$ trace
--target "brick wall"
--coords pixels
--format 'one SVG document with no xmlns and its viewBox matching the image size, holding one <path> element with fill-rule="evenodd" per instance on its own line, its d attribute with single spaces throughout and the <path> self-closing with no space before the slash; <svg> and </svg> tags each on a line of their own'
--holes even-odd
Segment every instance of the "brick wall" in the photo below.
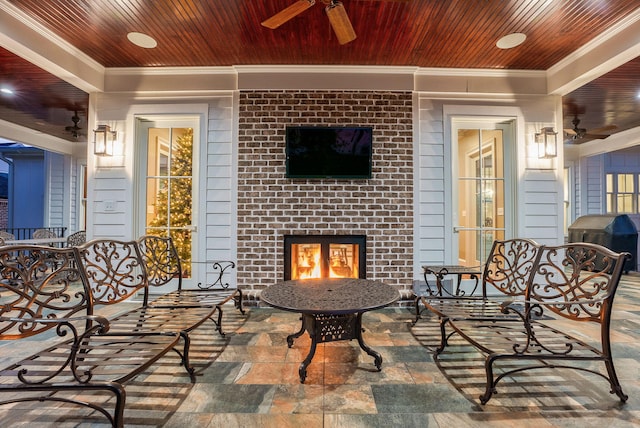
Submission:
<svg viewBox="0 0 640 428">
<path fill-rule="evenodd" d="M 288 234 L 346 235 L 361 234 L 367 235 L 367 278 L 386 282 L 404 289 L 411 287 L 413 272 L 413 163 L 412 92 L 304 91 L 245 91 L 240 93 L 238 155 L 238 284 L 243 289 L 258 290 L 283 279 L 283 235 Z M 373 151 L 372 180 L 324 180 L 286 179 L 285 174 L 285 128 L 289 125 L 373 126 Z"/>
</svg>

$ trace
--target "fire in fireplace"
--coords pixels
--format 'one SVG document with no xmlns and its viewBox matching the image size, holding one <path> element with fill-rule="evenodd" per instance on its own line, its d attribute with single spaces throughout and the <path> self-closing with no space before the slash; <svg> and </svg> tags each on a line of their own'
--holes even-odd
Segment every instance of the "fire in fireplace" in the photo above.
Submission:
<svg viewBox="0 0 640 428">
<path fill-rule="evenodd" d="M 284 235 L 284 279 L 331 278 L 366 278 L 366 235 Z"/>
</svg>

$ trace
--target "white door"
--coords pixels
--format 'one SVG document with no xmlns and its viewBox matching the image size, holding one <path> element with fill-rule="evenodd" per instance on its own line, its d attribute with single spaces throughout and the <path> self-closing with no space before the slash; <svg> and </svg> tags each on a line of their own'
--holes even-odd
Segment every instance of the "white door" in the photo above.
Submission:
<svg viewBox="0 0 640 428">
<path fill-rule="evenodd" d="M 479 266 L 483 264 L 494 240 L 512 237 L 514 205 L 512 196 L 515 173 L 514 126 L 515 120 L 511 119 L 500 120 L 484 118 L 455 118 L 452 124 L 452 135 L 453 237 L 453 254 L 457 256 L 457 263 L 466 266 Z"/>
<path fill-rule="evenodd" d="M 197 152 L 199 137 L 199 118 L 194 116 L 168 118 L 144 116 L 136 118 L 136 156 L 138 169 L 137 176 L 137 226 L 138 236 L 145 234 L 161 236 L 171 236 L 180 256 L 183 273 L 183 288 L 194 288 L 198 274 L 196 262 L 197 244 L 196 234 L 197 230 L 197 190 L 198 180 L 194 180 L 196 169 L 193 155 Z M 173 282 L 166 289 L 174 289 L 177 285 L 177 281 Z"/>
</svg>

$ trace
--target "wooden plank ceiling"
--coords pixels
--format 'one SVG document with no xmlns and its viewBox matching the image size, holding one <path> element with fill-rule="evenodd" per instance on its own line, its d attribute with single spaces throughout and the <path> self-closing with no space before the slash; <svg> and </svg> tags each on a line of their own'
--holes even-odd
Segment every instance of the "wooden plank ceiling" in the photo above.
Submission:
<svg viewBox="0 0 640 428">
<path fill-rule="evenodd" d="M 106 67 L 214 66 L 295 64 L 300 65 L 358 65 L 543 70 L 547 69 L 622 20 L 638 8 L 637 2 L 625 0 L 601 2 L 578 0 L 551 1 L 547 0 L 343 0 L 344 5 L 357 35 L 354 41 L 344 45 L 338 43 L 324 11 L 326 1 L 318 0 L 315 5 L 274 30 L 264 27 L 260 23 L 298 0 L 186 0 L 122 1 L 112 0 L 72 2 L 59 0 L 1 0 L 11 4 L 72 45 Z M 580 112 L 580 127 L 591 129 L 615 123 L 617 131 L 638 125 L 636 94 L 640 67 L 637 60 L 625 66 L 625 70 L 613 73 L 568 95 L 566 100 L 573 109 L 565 119 L 565 128 L 572 128 L 573 113 Z M 22 60 L 0 49 L 2 78 L 42 81 L 31 86 L 48 88 L 30 97 L 30 101 L 10 106 L 1 100 L 0 117 L 6 120 L 7 109 L 35 117 L 37 112 L 51 107 L 67 109 L 62 123 L 54 123 L 60 129 L 72 125 L 71 118 L 79 108 L 81 117 L 86 106 L 69 87 L 68 95 L 57 82 L 58 91 L 49 91 L 47 77 L 35 77 L 35 69 L 25 73 L 18 70 L 29 69 Z M 132 31 L 141 32 L 156 38 L 158 45 L 155 49 L 143 49 L 127 42 L 127 34 Z M 514 49 L 498 49 L 495 44 L 500 37 L 515 32 L 527 34 L 526 42 Z M 63 138 L 74 139 L 68 132 L 62 132 Z M 40 112 L 48 123 L 54 119 Z"/>
</svg>

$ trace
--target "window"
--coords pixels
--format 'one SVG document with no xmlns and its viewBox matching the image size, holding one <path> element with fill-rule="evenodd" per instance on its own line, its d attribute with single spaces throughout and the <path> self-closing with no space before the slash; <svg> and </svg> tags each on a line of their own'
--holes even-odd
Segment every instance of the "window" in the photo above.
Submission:
<svg viewBox="0 0 640 428">
<path fill-rule="evenodd" d="M 186 277 L 190 277 L 192 229 L 192 202 L 193 188 L 192 184 L 193 128 L 159 128 L 151 127 L 148 134 L 147 149 L 146 190 L 146 210 L 145 233 L 162 236 L 171 236 L 182 261 L 183 265 L 183 273 Z"/>
<path fill-rule="evenodd" d="M 87 202 L 87 169 L 86 165 L 80 165 L 80 193 L 80 203 L 77 222 L 79 230 L 86 230 L 86 224 Z"/>
<path fill-rule="evenodd" d="M 606 184 L 606 213 L 621 214 L 638 213 L 638 188 L 640 188 L 640 175 L 628 173 L 608 173 L 605 178 Z"/>
<path fill-rule="evenodd" d="M 183 288 L 196 288 L 209 265 L 199 262 L 208 256 L 198 251 L 199 245 L 206 244 L 202 235 L 198 237 L 199 212 L 205 213 L 205 207 L 199 205 L 199 180 L 193 178 L 199 176 L 198 162 L 193 161 L 194 156 L 200 152 L 201 122 L 207 111 L 203 104 L 200 113 L 180 113 L 184 109 L 189 109 L 193 107 L 167 106 L 168 112 L 135 114 L 136 135 L 135 148 L 136 166 L 135 195 L 135 232 L 137 236 L 145 234 L 171 237 L 181 259 L 183 277 L 181 281 Z M 178 286 L 177 278 L 162 289 L 168 291 Z M 160 106 L 148 106 L 154 110 Z"/>
<path fill-rule="evenodd" d="M 571 205 L 572 193 L 572 183 L 571 176 L 572 172 L 571 168 L 564 168 L 563 187 L 564 222 L 563 227 L 565 236 L 568 234 L 568 228 L 572 221 L 572 209 Z"/>
<path fill-rule="evenodd" d="M 456 264 L 468 266 L 478 266 L 485 259 L 495 239 L 503 239 L 510 234 L 510 219 L 509 198 L 505 197 L 511 192 L 508 185 L 511 172 L 509 160 L 509 151 L 511 120 L 499 123 L 494 120 L 476 118 L 476 120 L 469 119 L 453 120 L 452 126 L 455 137 L 454 162 L 456 166 L 453 178 L 457 202 L 454 231 L 457 242 L 457 251 Z"/>
</svg>

